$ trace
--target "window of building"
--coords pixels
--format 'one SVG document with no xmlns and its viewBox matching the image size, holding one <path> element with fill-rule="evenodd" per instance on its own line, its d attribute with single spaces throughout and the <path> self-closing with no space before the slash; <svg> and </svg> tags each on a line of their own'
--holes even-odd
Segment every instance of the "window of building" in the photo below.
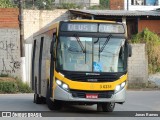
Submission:
<svg viewBox="0 0 160 120">
<path fill-rule="evenodd" d="M 158 0 L 131 0 L 131 5 L 141 5 L 154 6 L 158 5 Z"/>
<path fill-rule="evenodd" d="M 146 5 L 158 5 L 158 0 L 146 0 Z"/>
</svg>

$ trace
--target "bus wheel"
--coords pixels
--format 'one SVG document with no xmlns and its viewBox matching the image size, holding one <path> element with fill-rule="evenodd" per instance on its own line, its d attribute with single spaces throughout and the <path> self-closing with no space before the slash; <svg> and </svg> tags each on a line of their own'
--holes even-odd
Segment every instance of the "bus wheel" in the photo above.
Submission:
<svg viewBox="0 0 160 120">
<path fill-rule="evenodd" d="M 50 95 L 51 96 L 49 92 L 49 89 L 47 89 L 47 93 L 46 100 L 47 105 L 50 110 L 60 110 L 62 106 L 62 103 L 58 101 L 54 101 L 54 102 L 50 99 Z"/>
<path fill-rule="evenodd" d="M 43 103 L 42 102 L 42 98 L 41 97 L 40 98 L 38 94 L 34 94 L 34 103 L 39 104 Z"/>
<path fill-rule="evenodd" d="M 102 107 L 103 112 L 113 112 L 113 111 L 115 107 L 115 103 L 113 102 L 106 102 L 108 103 L 104 103 L 103 102 Z"/>
</svg>

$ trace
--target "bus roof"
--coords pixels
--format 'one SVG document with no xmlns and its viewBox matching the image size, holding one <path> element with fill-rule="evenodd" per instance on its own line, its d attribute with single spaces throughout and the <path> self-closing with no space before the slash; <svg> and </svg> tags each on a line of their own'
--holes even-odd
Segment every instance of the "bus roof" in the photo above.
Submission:
<svg viewBox="0 0 160 120">
<path fill-rule="evenodd" d="M 111 21 L 99 20 L 93 20 L 83 19 L 81 20 L 71 20 L 69 21 L 78 22 L 95 22 L 100 23 L 98 22 L 103 23 L 101 22 L 106 23 L 117 23 L 115 21 Z"/>
</svg>

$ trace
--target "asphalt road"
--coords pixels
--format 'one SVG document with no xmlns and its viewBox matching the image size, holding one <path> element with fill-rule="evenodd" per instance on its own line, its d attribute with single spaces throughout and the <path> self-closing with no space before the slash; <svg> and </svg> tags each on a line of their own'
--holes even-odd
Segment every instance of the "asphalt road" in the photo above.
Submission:
<svg viewBox="0 0 160 120">
<path fill-rule="evenodd" d="M 50 111 L 51 114 L 52 112 L 52 115 L 63 117 L 68 116 L 77 117 L 77 116 L 81 117 L 90 116 L 95 116 L 99 117 L 100 116 L 102 117 L 107 115 L 108 113 L 109 117 L 111 115 L 116 113 L 116 111 L 160 111 L 160 91 L 127 91 L 127 97 L 126 102 L 122 105 L 116 104 L 115 111 L 115 113 L 114 112 L 112 113 L 97 112 L 96 109 L 96 105 L 90 106 L 64 106 L 62 110 L 58 111 L 51 111 L 49 110 L 46 104 L 37 104 L 33 103 L 33 94 L 1 94 L 0 97 L 0 111 Z M 84 117 L 84 120 L 87 120 L 87 118 L 85 119 Z"/>
</svg>

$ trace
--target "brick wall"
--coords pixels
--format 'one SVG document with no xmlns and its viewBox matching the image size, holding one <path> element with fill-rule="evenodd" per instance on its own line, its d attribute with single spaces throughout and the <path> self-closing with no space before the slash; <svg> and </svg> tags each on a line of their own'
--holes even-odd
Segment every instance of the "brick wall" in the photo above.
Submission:
<svg viewBox="0 0 160 120">
<path fill-rule="evenodd" d="M 12 8 L 0 8 L 0 67 L 0 74 L 8 74 L 12 76 L 21 77 L 21 67 L 20 52 L 19 35 L 20 37 L 19 27 L 18 16 L 19 12 L 18 9 Z"/>
<path fill-rule="evenodd" d="M 18 9 L 12 8 L 0 8 L 0 28 L 19 28 L 19 26 L 18 17 L 19 13 Z"/>
<path fill-rule="evenodd" d="M 110 10 L 124 10 L 124 0 L 110 0 Z"/>
<path fill-rule="evenodd" d="M 160 26 L 160 20 L 139 20 L 138 23 L 138 32 L 144 31 L 142 30 L 146 28 L 147 28 L 152 31 L 160 35 L 160 29 L 159 24 Z"/>
<path fill-rule="evenodd" d="M 128 65 L 128 69 L 129 77 L 128 75 L 129 79 L 128 77 L 129 82 L 129 86 L 130 84 L 137 85 L 146 85 L 148 81 L 148 61 L 147 56 L 145 50 L 145 44 L 132 44 L 132 57 L 129 58 Z"/>
</svg>

